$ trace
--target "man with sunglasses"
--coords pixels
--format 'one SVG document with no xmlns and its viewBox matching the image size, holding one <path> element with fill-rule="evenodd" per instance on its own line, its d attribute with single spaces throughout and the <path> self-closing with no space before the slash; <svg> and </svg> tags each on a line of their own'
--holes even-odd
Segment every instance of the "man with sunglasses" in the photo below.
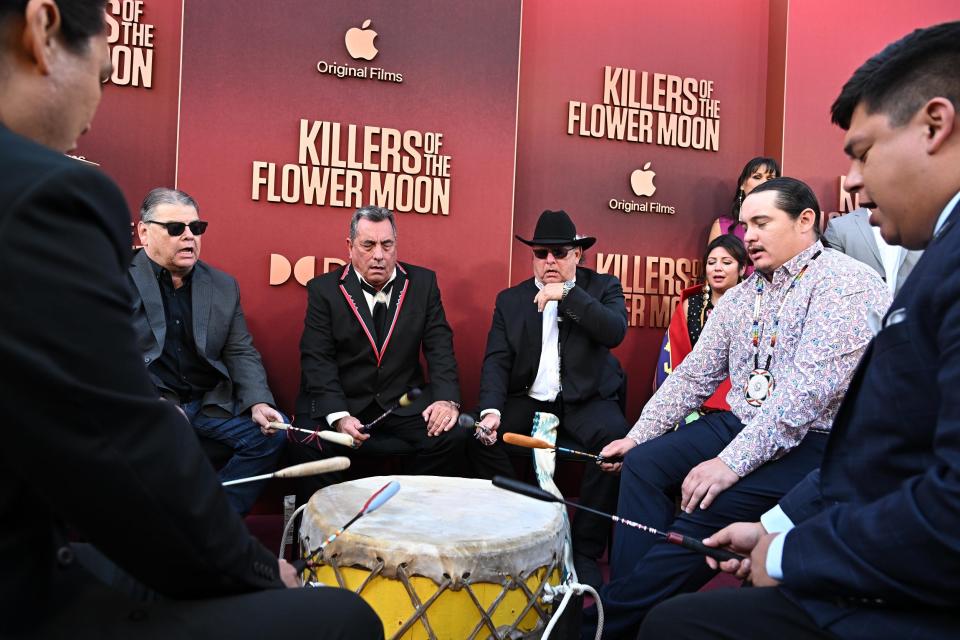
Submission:
<svg viewBox="0 0 960 640">
<path fill-rule="evenodd" d="M 275 469 L 285 439 L 267 424 L 286 420 L 275 408 L 261 360 L 248 331 L 240 304 L 236 279 L 200 261 L 201 239 L 208 223 L 199 219 L 197 202 L 183 191 L 158 187 L 147 194 L 141 206 L 138 233 L 143 249 L 136 252 L 129 269 L 134 297 L 134 326 L 145 364 L 161 397 L 179 404 L 200 436 L 227 444 L 235 453 L 218 473 L 223 481 L 268 473 Z M 238 484 L 225 489 L 232 506 L 242 515 L 248 513 L 265 482 Z"/>
<path fill-rule="evenodd" d="M 623 341 L 627 326 L 626 306 L 618 278 L 578 267 L 583 251 L 594 244 L 595 238 L 577 236 L 575 225 L 565 211 L 544 211 L 538 220 L 532 240 L 516 238 L 532 248 L 533 277 L 498 294 L 483 365 L 479 401 L 481 425 L 497 433 L 510 432 L 529 434 L 535 412 L 554 413 L 560 420 L 560 433 L 572 439 L 580 450 L 596 452 L 628 431 L 622 408 L 625 378 L 619 363 L 609 351 Z M 603 553 L 609 533 L 610 521 L 580 510 L 574 517 L 572 533 L 575 565 L 581 582 L 598 585 L 601 577 L 596 561 Z M 583 504 L 608 512 L 615 510 L 617 499 L 617 478 L 601 472 L 598 466 L 590 463 L 585 470 L 580 496 Z M 507 454 L 509 445 L 496 442 L 489 446 L 471 438 L 470 454 L 479 476 L 490 478 L 494 475 L 515 475 Z"/>
</svg>

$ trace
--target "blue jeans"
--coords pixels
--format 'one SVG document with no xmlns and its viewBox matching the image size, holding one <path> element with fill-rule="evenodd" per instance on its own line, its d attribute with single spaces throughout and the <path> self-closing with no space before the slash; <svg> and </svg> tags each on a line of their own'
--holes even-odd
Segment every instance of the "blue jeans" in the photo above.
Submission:
<svg viewBox="0 0 960 640">
<path fill-rule="evenodd" d="M 258 424 L 248 415 L 241 415 L 228 418 L 206 416 L 201 411 L 201 401 L 194 401 L 181 405 L 194 428 L 204 437 L 222 442 L 234 450 L 234 454 L 219 472 L 220 481 L 225 481 L 270 473 L 275 471 L 285 440 L 283 433 L 278 432 L 269 437 L 263 435 Z M 265 485 L 265 480 L 231 486 L 224 489 L 232 506 L 242 517 L 248 513 Z"/>
</svg>

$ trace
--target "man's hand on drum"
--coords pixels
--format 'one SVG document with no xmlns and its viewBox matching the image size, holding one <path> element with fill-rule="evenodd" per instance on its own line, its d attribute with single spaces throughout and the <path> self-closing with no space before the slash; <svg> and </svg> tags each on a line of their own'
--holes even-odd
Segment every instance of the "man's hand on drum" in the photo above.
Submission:
<svg viewBox="0 0 960 640">
<path fill-rule="evenodd" d="M 353 437 L 356 447 L 358 447 L 366 440 L 370 437 L 370 434 L 364 433 L 360 431 L 362 424 L 359 420 L 351 416 L 346 416 L 339 419 L 335 422 L 335 427 L 338 432 L 344 433 Z"/>
<path fill-rule="evenodd" d="M 615 458 L 619 460 L 612 462 L 604 462 L 600 464 L 600 468 L 604 471 L 615 473 L 619 473 L 622 467 L 622 459 L 632 448 L 636 446 L 636 442 L 629 437 L 625 437 L 611 442 L 602 449 L 599 455 L 607 459 Z"/>
<path fill-rule="evenodd" d="M 302 586 L 301 580 L 294 567 L 284 559 L 280 559 L 278 562 L 280 577 L 282 581 L 287 588 L 298 588 Z"/>
<path fill-rule="evenodd" d="M 427 436 L 438 436 L 444 432 L 448 431 L 457 425 L 457 420 L 459 416 L 459 411 L 454 403 L 444 400 L 439 400 L 434 402 L 423 411 L 422 415 L 427 425 Z"/>
</svg>

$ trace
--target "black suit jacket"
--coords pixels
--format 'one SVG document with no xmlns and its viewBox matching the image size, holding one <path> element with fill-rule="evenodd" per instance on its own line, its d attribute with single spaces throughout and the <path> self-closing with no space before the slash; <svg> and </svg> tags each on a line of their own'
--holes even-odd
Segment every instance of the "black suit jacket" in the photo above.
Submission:
<svg viewBox="0 0 960 640">
<path fill-rule="evenodd" d="M 220 383 L 203 397 L 204 412 L 231 415 L 242 414 L 258 403 L 276 404 L 269 389 L 259 353 L 255 348 L 246 324 L 240 303 L 239 286 L 233 277 L 198 260 L 193 269 L 191 288 L 193 334 L 198 354 L 223 377 Z M 129 272 L 133 295 L 133 326 L 145 363 L 149 364 L 161 356 L 166 335 L 164 307 L 159 284 L 145 251 L 139 250 L 131 262 Z M 154 384 L 173 400 L 173 394 L 156 375 L 150 374 Z"/>
<path fill-rule="evenodd" d="M 160 400 L 146 371 L 131 328 L 127 271 L 130 255 L 130 221 L 122 193 L 101 171 L 17 136 L 0 125 L 0 301 L 0 409 L 5 417 L 0 455 L 0 566 L 0 636 L 53 614 L 57 602 L 73 597 L 58 568 L 58 549 L 64 545 L 64 523 L 70 524 L 120 566 L 152 588 L 174 597 L 196 597 L 282 586 L 273 555 L 252 538 L 228 502 L 190 426 L 173 404 Z"/>
<path fill-rule="evenodd" d="M 380 349 L 373 338 L 372 318 L 356 274 L 351 265 L 315 278 L 308 283 L 308 304 L 301 344 L 301 384 L 296 406 L 297 416 L 308 416 L 322 425 L 327 414 L 343 411 L 356 415 L 374 402 L 386 409 L 411 387 L 420 387 L 424 392 L 416 402 L 395 412 L 399 415 L 412 415 L 420 412 L 435 399 L 459 402 L 459 387 L 451 330 L 445 318 L 435 273 L 423 268 L 397 262 L 397 278 L 392 286 L 388 335 Z M 421 351 L 426 361 L 430 380 L 428 386 L 420 363 Z"/>
<path fill-rule="evenodd" d="M 627 327 L 627 314 L 621 286 L 617 278 L 582 268 L 576 268 L 576 285 L 558 307 L 558 318 L 562 318 L 559 335 L 560 343 L 562 397 L 565 402 L 576 403 L 598 398 L 615 400 L 623 381 L 623 373 L 617 360 L 609 351 L 624 339 Z M 491 408 L 502 411 L 507 397 L 525 395 L 535 380 L 540 361 L 542 336 L 542 316 L 533 301 L 538 292 L 535 282 L 532 278 L 498 293 L 483 365 L 479 403 L 480 410 Z"/>
<path fill-rule="evenodd" d="M 812 473 L 780 502 L 785 512 L 797 525 L 785 539 L 783 556 L 784 590 L 819 623 L 843 638 L 955 638 L 960 625 L 960 486 L 960 205 L 928 247 L 890 307 L 881 330 L 865 353 L 837 416 L 820 470 Z"/>
</svg>

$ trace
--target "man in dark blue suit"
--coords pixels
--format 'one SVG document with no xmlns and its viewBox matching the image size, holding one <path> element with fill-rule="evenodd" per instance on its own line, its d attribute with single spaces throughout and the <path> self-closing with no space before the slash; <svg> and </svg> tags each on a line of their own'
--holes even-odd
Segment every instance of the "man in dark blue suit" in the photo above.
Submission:
<svg viewBox="0 0 960 640">
<path fill-rule="evenodd" d="M 722 567 L 763 588 L 712 591 L 673 598 L 650 612 L 641 631 L 641 638 L 764 637 L 859 638 L 956 638 L 960 627 L 960 380 L 960 156 L 960 21 L 916 31 L 871 58 L 853 74 L 832 107 L 832 120 L 846 131 L 845 150 L 852 160 L 845 187 L 862 194 L 886 242 L 926 251 L 894 301 L 857 372 L 836 418 L 820 470 L 813 472 L 756 523 L 735 523 L 704 541 L 749 555 L 749 560 L 724 562 Z"/>
</svg>

